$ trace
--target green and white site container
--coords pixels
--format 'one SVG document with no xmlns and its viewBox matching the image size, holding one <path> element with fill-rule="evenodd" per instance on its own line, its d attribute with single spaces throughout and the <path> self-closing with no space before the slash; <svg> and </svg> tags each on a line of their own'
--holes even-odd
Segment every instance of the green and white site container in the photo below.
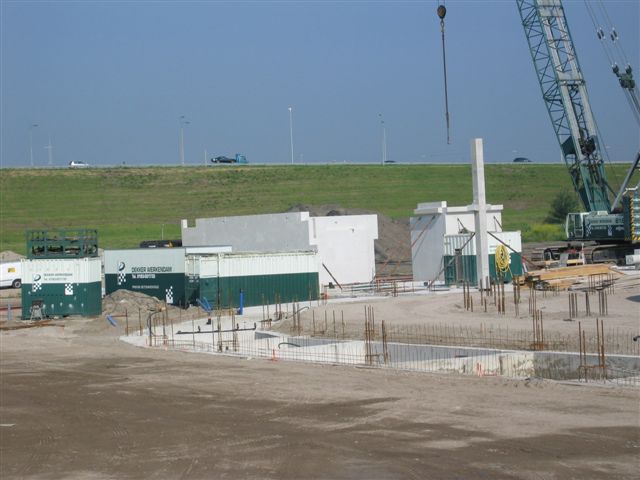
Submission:
<svg viewBox="0 0 640 480">
<path fill-rule="evenodd" d="M 185 248 L 145 248 L 137 249 L 105 250 L 104 255 L 105 283 L 105 293 L 108 295 L 118 290 L 123 289 L 138 292 L 155 297 L 169 304 L 184 306 L 186 301 L 185 296 Z"/>
<path fill-rule="evenodd" d="M 443 245 L 444 249 L 443 263 L 445 280 L 446 285 L 453 285 L 463 282 L 468 282 L 473 285 L 478 285 L 477 270 L 476 241 L 471 234 L 444 235 Z M 514 276 L 523 275 L 521 238 L 520 231 L 514 232 L 492 232 L 500 241 L 488 234 L 490 278 L 497 282 L 500 276 L 503 282 L 510 282 Z M 496 250 L 498 246 L 508 244 L 509 260 L 508 269 L 500 275 L 496 263 Z"/>
<path fill-rule="evenodd" d="M 22 319 L 31 319 L 32 307 L 39 307 L 44 317 L 55 317 L 73 315 L 92 316 L 101 314 L 101 260 L 97 257 L 67 259 L 22 259 Z"/>
<path fill-rule="evenodd" d="M 295 252 L 261 253 L 221 253 L 213 255 L 188 255 L 186 265 L 188 296 L 192 303 L 198 298 L 206 298 L 210 305 L 221 308 L 238 307 L 240 303 L 240 293 L 242 292 L 244 306 L 253 306 L 278 302 L 286 303 L 296 301 L 316 300 L 319 295 L 319 257 L 316 251 L 297 251 Z"/>
</svg>

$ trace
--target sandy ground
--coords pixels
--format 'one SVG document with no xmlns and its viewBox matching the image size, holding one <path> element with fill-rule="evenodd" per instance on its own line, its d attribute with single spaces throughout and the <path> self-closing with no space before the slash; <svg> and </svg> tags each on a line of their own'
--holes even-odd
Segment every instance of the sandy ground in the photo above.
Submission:
<svg viewBox="0 0 640 480">
<path fill-rule="evenodd" d="M 123 327 L 113 328 L 103 319 L 68 318 L 53 326 L 0 333 L 0 478 L 55 478 L 110 479 L 114 478 L 399 479 L 633 479 L 638 478 L 640 467 L 640 391 L 636 388 L 560 383 L 550 381 L 408 373 L 374 369 L 301 364 L 137 348 L 117 340 Z M 437 321 L 476 321 L 477 316 L 460 309 L 461 294 L 374 300 L 330 305 L 326 308 L 353 308 L 354 318 L 369 304 L 374 305 L 377 319 L 388 314 L 390 322 L 416 314 Z M 625 310 L 610 315 L 624 325 L 637 326 L 637 286 L 628 291 L 617 289 L 621 304 Z M 518 322 L 508 315 L 503 321 Z M 566 328 L 561 318 L 557 328 Z"/>
</svg>

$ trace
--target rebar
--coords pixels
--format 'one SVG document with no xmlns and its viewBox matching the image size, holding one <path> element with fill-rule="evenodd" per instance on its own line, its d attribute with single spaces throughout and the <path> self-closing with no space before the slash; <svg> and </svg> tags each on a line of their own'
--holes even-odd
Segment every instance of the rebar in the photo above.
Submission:
<svg viewBox="0 0 640 480">
<path fill-rule="evenodd" d="M 601 290 L 598 292 L 599 310 L 599 315 L 604 316 L 608 315 L 608 302 L 607 295 L 608 295 L 606 290 Z"/>
</svg>

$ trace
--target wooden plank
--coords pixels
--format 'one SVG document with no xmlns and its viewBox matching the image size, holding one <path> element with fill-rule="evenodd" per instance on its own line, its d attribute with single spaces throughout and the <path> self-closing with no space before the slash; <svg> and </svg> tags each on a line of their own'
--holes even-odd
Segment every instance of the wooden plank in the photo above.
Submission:
<svg viewBox="0 0 640 480">
<path fill-rule="evenodd" d="M 574 266 L 545 270 L 539 270 L 528 272 L 526 276 L 527 281 L 547 281 L 557 279 L 586 276 L 598 274 L 608 274 L 612 273 L 616 274 L 618 273 L 611 269 L 609 264 L 591 264 L 589 265 Z"/>
</svg>

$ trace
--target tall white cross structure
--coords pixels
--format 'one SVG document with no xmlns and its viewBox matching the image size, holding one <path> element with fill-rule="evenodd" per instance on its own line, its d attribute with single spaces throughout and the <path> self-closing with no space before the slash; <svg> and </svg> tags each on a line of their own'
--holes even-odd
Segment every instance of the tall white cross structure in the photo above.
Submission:
<svg viewBox="0 0 640 480">
<path fill-rule="evenodd" d="M 489 255 L 486 212 L 486 200 L 483 149 L 483 141 L 480 137 L 471 140 L 472 171 L 473 193 L 473 205 L 475 221 L 475 234 L 477 265 L 477 272 L 478 286 L 481 282 L 488 288 L 487 280 L 490 274 L 489 263 Z"/>
</svg>

